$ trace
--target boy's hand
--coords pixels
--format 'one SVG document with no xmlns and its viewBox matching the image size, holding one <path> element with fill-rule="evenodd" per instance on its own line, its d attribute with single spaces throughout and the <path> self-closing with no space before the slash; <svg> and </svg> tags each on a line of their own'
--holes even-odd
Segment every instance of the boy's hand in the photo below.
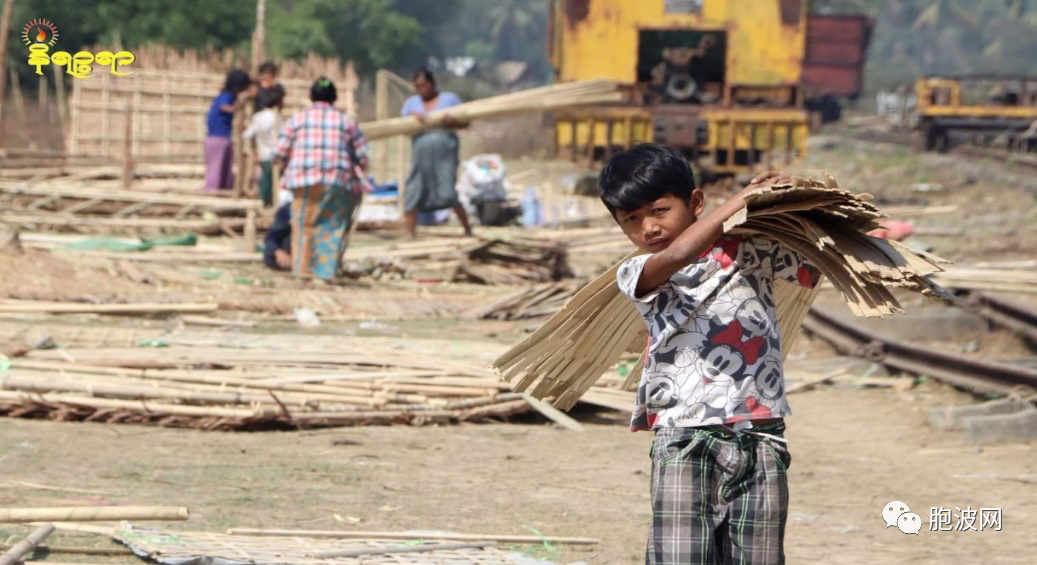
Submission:
<svg viewBox="0 0 1037 565">
<path fill-rule="evenodd" d="M 791 182 L 793 176 L 787 171 L 767 171 L 754 177 L 746 188 L 758 188 L 762 186 L 768 186 Z"/>
<path fill-rule="evenodd" d="M 791 173 L 784 171 L 767 171 L 755 177 L 750 181 L 748 185 L 741 190 L 736 194 L 735 198 L 744 199 L 745 196 L 759 188 L 772 185 L 790 183 L 792 179 Z"/>
</svg>

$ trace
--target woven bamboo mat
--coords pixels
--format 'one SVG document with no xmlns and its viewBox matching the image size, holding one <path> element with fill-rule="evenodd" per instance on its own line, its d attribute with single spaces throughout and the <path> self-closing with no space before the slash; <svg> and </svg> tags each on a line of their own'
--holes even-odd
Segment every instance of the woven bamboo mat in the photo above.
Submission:
<svg viewBox="0 0 1037 565">
<path fill-rule="evenodd" d="M 448 542 L 428 542 L 449 548 L 415 553 L 397 553 L 369 554 L 353 557 L 320 558 L 315 555 L 327 552 L 369 551 L 382 549 L 388 551 L 415 547 L 420 543 L 389 540 L 326 539 L 295 537 L 260 537 L 202 532 L 177 532 L 135 527 L 123 527 L 116 531 L 114 537 L 131 548 L 137 555 L 168 565 L 249 565 L 269 564 L 302 565 L 358 564 L 379 565 L 385 564 L 430 565 L 527 565 L 533 561 L 518 555 L 510 555 L 486 542 L 487 548 L 456 548 L 456 544 Z"/>
</svg>

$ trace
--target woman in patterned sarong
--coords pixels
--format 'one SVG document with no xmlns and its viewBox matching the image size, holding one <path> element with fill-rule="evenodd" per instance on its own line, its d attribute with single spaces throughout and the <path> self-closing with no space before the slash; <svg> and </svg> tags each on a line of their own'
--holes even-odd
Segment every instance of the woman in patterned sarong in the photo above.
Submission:
<svg viewBox="0 0 1037 565">
<path fill-rule="evenodd" d="M 332 81 L 322 77 L 311 86 L 312 105 L 291 117 L 282 129 L 275 154 L 275 165 L 283 170 L 281 187 L 293 193 L 291 216 L 292 239 L 291 252 L 292 270 L 295 275 L 328 279 L 336 276 L 347 245 L 348 232 L 365 187 L 361 177 L 368 165 L 366 141 L 352 118 L 333 107 L 338 95 Z"/>
</svg>

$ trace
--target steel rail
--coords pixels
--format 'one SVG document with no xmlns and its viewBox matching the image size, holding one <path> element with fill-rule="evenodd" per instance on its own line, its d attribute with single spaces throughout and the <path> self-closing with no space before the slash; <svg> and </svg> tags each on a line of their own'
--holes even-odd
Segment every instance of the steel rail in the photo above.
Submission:
<svg viewBox="0 0 1037 565">
<path fill-rule="evenodd" d="M 840 319 L 816 307 L 812 307 L 803 322 L 803 327 L 807 332 L 827 341 L 842 353 L 864 358 L 897 370 L 919 375 L 925 375 L 955 386 L 983 393 L 996 393 L 1005 394 L 1027 389 L 1037 390 L 1037 370 L 1022 366 L 1002 363 L 952 353 L 889 338 L 863 329 L 849 322 Z"/>
</svg>

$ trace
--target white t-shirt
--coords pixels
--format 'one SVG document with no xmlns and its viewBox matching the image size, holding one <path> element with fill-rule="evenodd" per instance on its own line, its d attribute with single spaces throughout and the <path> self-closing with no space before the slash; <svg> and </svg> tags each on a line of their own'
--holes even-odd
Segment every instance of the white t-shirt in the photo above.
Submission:
<svg viewBox="0 0 1037 565">
<path fill-rule="evenodd" d="M 780 338 L 771 281 L 779 277 L 811 288 L 819 278 L 816 270 L 801 256 L 764 237 L 722 237 L 700 258 L 644 297 L 635 297 L 637 282 L 650 254 L 631 258 L 621 266 L 616 276 L 620 290 L 631 299 L 647 323 L 650 339 L 631 423 L 631 430 L 730 424 L 746 420 L 784 417 L 790 414 L 784 384 Z"/>
<path fill-rule="evenodd" d="M 281 119 L 277 110 L 272 108 L 266 108 L 253 114 L 251 122 L 243 134 L 243 139 L 250 139 L 255 137 L 258 157 L 260 161 L 269 161 L 273 160 L 281 123 Z"/>
</svg>

